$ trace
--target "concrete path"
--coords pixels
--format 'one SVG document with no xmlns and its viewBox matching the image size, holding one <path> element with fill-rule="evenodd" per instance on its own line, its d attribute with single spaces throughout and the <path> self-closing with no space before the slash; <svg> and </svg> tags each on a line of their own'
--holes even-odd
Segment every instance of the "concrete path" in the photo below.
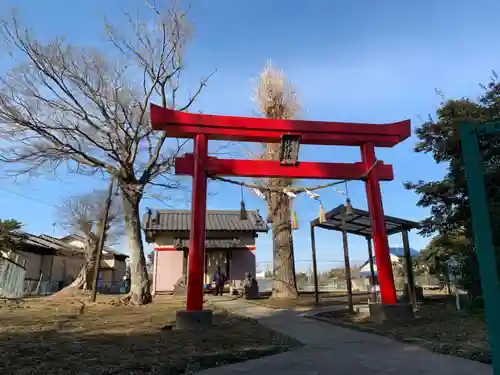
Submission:
<svg viewBox="0 0 500 375">
<path fill-rule="evenodd" d="M 264 326 L 294 338 L 304 343 L 305 347 L 285 353 L 203 371 L 198 374 L 203 375 L 271 374 L 276 375 L 330 375 L 334 374 L 343 375 L 393 374 L 416 375 L 493 375 L 492 370 L 490 366 L 460 358 L 433 353 L 417 347 L 403 344 L 382 336 L 350 330 L 310 319 L 301 314 L 286 310 L 279 310 L 250 303 L 240 299 L 234 300 L 223 298 L 210 300 L 213 305 L 238 315 L 257 319 Z"/>
</svg>

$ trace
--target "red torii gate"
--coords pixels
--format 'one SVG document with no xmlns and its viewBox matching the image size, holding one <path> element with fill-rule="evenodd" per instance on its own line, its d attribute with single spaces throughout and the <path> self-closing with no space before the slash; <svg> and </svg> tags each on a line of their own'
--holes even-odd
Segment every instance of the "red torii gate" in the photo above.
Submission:
<svg viewBox="0 0 500 375">
<path fill-rule="evenodd" d="M 193 176 L 192 201 L 192 219 L 188 260 L 187 311 L 201 311 L 203 307 L 203 300 L 207 175 L 251 177 L 283 177 L 317 179 L 365 179 L 368 204 L 372 226 L 374 246 L 379 279 L 382 304 L 396 304 L 396 297 L 379 182 L 393 180 L 392 165 L 386 165 L 376 159 L 374 147 L 392 147 L 409 137 L 411 133 L 410 120 L 387 124 L 366 124 L 255 118 L 195 114 L 171 110 L 151 104 L 150 116 L 153 129 L 165 131 L 169 137 L 194 139 L 194 153 L 176 159 L 176 174 Z M 220 159 L 208 156 L 208 139 L 270 143 L 280 143 L 283 137 L 292 136 L 302 144 L 357 146 L 361 149 L 362 162 L 352 163 L 283 162 L 270 160 L 248 160 Z"/>
</svg>

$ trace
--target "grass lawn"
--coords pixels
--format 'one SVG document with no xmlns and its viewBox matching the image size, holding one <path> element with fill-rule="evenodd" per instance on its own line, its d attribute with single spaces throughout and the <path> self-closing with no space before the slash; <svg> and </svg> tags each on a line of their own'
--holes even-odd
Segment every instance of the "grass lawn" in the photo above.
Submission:
<svg viewBox="0 0 500 375">
<path fill-rule="evenodd" d="M 296 341 L 264 328 L 254 321 L 235 317 L 216 311 L 214 327 L 201 331 L 184 331 L 164 329 L 165 325 L 174 321 L 175 311 L 184 307 L 183 301 L 167 297 L 159 298 L 152 304 L 141 307 L 134 307 L 115 305 L 110 297 L 100 296 L 97 302 L 84 305 L 77 299 L 52 300 L 48 298 L 25 299 L 19 302 L 0 300 L 0 374 L 183 374 L 228 363 L 232 363 L 284 351 L 299 345 Z"/>
<path fill-rule="evenodd" d="M 320 319 L 325 319 L 334 324 L 388 336 L 400 341 L 423 347 L 429 350 L 445 354 L 453 355 L 486 363 L 491 363 L 491 359 L 488 344 L 483 312 L 472 312 L 467 310 L 457 311 L 451 300 L 443 298 L 434 298 L 426 301 L 416 313 L 416 318 L 412 323 L 407 325 L 375 324 L 365 317 L 350 315 L 345 311 L 341 311 L 319 314 Z"/>
<path fill-rule="evenodd" d="M 318 307 L 336 305 L 345 305 L 347 302 L 347 297 L 345 292 L 334 293 L 320 293 L 319 298 L 319 305 L 316 305 L 314 293 L 301 293 L 297 299 L 291 300 L 270 299 L 268 295 L 255 300 L 250 300 L 252 302 L 283 309 L 289 309 L 299 311 L 306 311 Z M 363 303 L 367 303 L 368 297 L 368 293 L 359 293 L 353 295 L 353 300 L 354 304 Z"/>
</svg>

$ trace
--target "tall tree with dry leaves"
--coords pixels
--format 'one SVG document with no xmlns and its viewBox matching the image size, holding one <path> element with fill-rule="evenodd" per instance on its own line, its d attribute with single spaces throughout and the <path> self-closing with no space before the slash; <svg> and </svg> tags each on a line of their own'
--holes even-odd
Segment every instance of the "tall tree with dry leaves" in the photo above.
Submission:
<svg viewBox="0 0 500 375">
<path fill-rule="evenodd" d="M 10 49 L 14 67 L 0 76 L 0 130 L 9 142 L 7 147 L 1 144 L 0 159 L 12 165 L 16 173 L 51 172 L 63 167 L 79 174 L 103 173 L 115 178 L 118 183 L 131 256 L 131 291 L 127 300 L 133 304 L 143 304 L 152 301 L 141 234 L 139 207 L 148 186 L 159 186 L 166 189 L 178 189 L 178 183 L 167 176 L 183 143 L 168 143 L 166 134 L 152 131 L 149 118 L 149 102 L 154 101 L 163 106 L 183 111 L 189 109 L 205 86 L 208 78 L 201 81 L 194 93 L 181 104 L 179 98 L 185 46 L 189 39 L 191 29 L 184 12 L 180 11 L 175 4 L 170 3 L 164 12 L 154 8 L 154 22 L 141 20 L 129 14 L 127 23 L 119 28 L 106 24 L 109 45 L 105 51 L 73 45 L 59 37 L 48 43 L 36 39 L 35 34 L 20 25 L 15 15 L 0 23 L 1 34 L 5 43 Z"/>
<path fill-rule="evenodd" d="M 82 236 L 84 239 L 84 248 L 86 259 L 79 274 L 75 280 L 62 291 L 66 292 L 69 289 L 89 291 L 92 289 L 99 241 L 101 233 L 104 237 L 104 243 L 114 243 L 123 233 L 123 218 L 121 206 L 117 200 L 112 200 L 108 215 L 107 221 L 104 223 L 104 211 L 106 207 L 107 192 L 103 191 L 94 191 L 94 192 L 78 196 L 72 197 L 64 201 L 60 207 L 58 217 L 62 227 Z"/>
<path fill-rule="evenodd" d="M 24 224 L 14 219 L 0 219 L 0 257 L 2 252 L 6 252 L 18 250 L 21 250 L 21 246 L 20 246 L 25 238 L 25 236 L 22 230 Z"/>
<path fill-rule="evenodd" d="M 269 215 L 272 222 L 273 250 L 273 274 L 274 280 L 272 298 L 296 298 L 298 294 L 296 282 L 293 241 L 291 221 L 291 206 L 290 197 L 281 190 L 291 185 L 292 180 L 285 178 L 270 178 L 265 184 L 273 190 L 266 195 Z M 267 67 L 262 71 L 255 89 L 253 98 L 260 111 L 266 118 L 275 119 L 292 119 L 300 110 L 294 86 L 287 80 L 285 74 L 268 63 Z M 279 160 L 280 144 L 267 144 L 263 158 L 269 160 Z"/>
</svg>

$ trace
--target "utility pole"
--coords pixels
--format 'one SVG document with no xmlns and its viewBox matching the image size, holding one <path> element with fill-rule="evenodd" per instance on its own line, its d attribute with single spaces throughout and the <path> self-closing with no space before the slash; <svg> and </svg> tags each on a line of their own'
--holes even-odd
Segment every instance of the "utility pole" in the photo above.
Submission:
<svg viewBox="0 0 500 375">
<path fill-rule="evenodd" d="M 105 206 L 101 223 L 99 230 L 99 237 L 97 247 L 97 252 L 92 285 L 92 294 L 91 298 L 92 302 L 96 301 L 97 288 L 100 266 L 102 255 L 103 246 L 104 246 L 106 230 L 111 203 L 112 199 L 114 182 L 114 178 L 112 176 L 110 179 L 107 195 Z"/>
<path fill-rule="evenodd" d="M 348 245 L 348 238 L 346 226 L 346 218 L 347 214 L 344 212 L 341 219 L 342 232 L 343 244 L 344 256 L 345 270 L 345 274 L 347 290 L 348 304 L 348 309 L 350 313 L 354 312 L 353 300 L 352 287 L 351 275 Z"/>
</svg>

